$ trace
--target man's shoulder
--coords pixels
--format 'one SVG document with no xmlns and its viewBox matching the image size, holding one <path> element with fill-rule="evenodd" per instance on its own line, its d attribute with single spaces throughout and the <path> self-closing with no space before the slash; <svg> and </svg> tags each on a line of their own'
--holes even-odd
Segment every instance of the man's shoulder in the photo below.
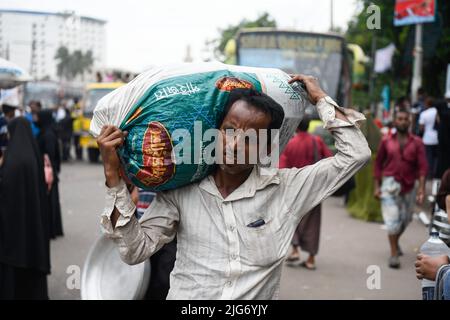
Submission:
<svg viewBox="0 0 450 320">
<path fill-rule="evenodd" d="M 394 135 L 392 134 L 388 134 L 384 136 L 383 135 L 380 142 L 381 144 L 385 144 L 392 140 L 394 140 Z"/>
<path fill-rule="evenodd" d="M 416 145 L 424 145 L 422 138 L 416 135 L 411 133 L 410 136 L 410 137 L 412 140 Z"/>
</svg>

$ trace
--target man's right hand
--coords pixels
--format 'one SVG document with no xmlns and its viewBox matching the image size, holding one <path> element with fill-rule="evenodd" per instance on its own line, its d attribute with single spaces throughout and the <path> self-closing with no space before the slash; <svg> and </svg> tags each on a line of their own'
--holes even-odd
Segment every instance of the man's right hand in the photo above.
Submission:
<svg viewBox="0 0 450 320">
<path fill-rule="evenodd" d="M 379 187 L 375 187 L 374 193 L 374 197 L 379 200 L 381 200 L 381 189 Z"/>
<path fill-rule="evenodd" d="M 381 181 L 380 181 L 377 179 L 375 179 L 374 184 L 374 196 L 377 200 L 381 200 L 381 193 L 382 195 L 381 188 Z"/>
<path fill-rule="evenodd" d="M 123 132 L 115 126 L 109 125 L 105 125 L 102 129 L 97 139 L 97 143 L 99 147 L 100 153 L 102 157 L 104 168 L 104 172 L 107 186 L 111 188 L 118 185 L 120 181 L 119 168 L 120 170 L 120 161 L 119 157 L 117 153 L 117 149 L 122 146 L 127 135 L 127 132 Z"/>
</svg>

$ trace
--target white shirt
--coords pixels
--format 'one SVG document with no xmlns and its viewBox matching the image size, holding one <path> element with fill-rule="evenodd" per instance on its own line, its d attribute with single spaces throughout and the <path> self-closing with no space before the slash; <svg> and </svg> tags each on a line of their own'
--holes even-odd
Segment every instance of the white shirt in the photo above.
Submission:
<svg viewBox="0 0 450 320">
<path fill-rule="evenodd" d="M 325 125 L 334 135 L 338 152 L 334 157 L 324 159 L 313 165 L 298 169 L 265 169 L 255 166 L 248 179 L 225 199 L 220 194 L 211 175 L 201 181 L 178 189 L 159 193 L 139 221 L 134 216 L 135 206 L 123 182 L 113 188 L 107 188 L 106 206 L 102 218 L 102 229 L 117 243 L 121 257 L 127 264 L 136 264 L 144 261 L 177 235 L 177 252 L 175 265 L 170 277 L 170 290 L 167 299 L 272 299 L 278 296 L 282 268 L 293 234 L 302 216 L 337 190 L 369 160 L 371 153 L 366 140 L 354 122 L 364 119 L 363 115 L 352 110 L 341 108 L 351 123 L 335 118 L 335 102 L 327 97 L 320 100 L 317 105 L 319 114 Z M 114 230 L 109 218 L 115 206 L 121 214 Z M 258 227 L 248 227 L 250 223 L 262 218 L 266 223 Z"/>
<path fill-rule="evenodd" d="M 434 106 L 423 111 L 420 115 L 419 119 L 419 123 L 420 125 L 424 125 L 424 132 L 422 140 L 425 145 L 437 145 L 438 143 L 438 135 L 437 130 L 434 129 L 435 122 L 437 114 L 437 110 Z"/>
</svg>

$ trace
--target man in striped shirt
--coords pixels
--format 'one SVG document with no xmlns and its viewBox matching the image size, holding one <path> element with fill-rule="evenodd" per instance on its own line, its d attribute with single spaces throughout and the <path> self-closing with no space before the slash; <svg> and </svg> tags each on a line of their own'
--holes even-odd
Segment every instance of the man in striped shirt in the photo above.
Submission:
<svg viewBox="0 0 450 320">
<path fill-rule="evenodd" d="M 317 78 L 299 75 L 292 78 L 290 82 L 301 81 L 305 84 L 310 100 L 316 107 L 325 127 L 331 131 L 336 141 L 337 151 L 336 155 L 300 169 L 265 169 L 250 163 L 239 164 L 226 162 L 217 166 L 213 173 L 200 181 L 178 189 L 160 192 L 139 221 L 134 216 L 135 207 L 118 173 L 120 164 L 116 149 L 123 144 L 126 135 L 114 126 L 105 126 L 97 140 L 103 159 L 107 189 L 106 204 L 101 221 L 104 231 L 117 243 L 122 259 L 129 264 L 136 264 L 145 260 L 177 235 L 177 255 L 174 269 L 170 276 L 170 290 L 167 299 L 272 299 L 278 296 L 282 268 L 296 227 L 303 216 L 339 188 L 369 160 L 371 153 L 366 140 L 356 123 L 365 118 L 361 113 L 339 107 L 320 87 Z M 248 130 L 279 129 L 284 117 L 283 108 L 267 95 L 248 89 L 236 89 L 231 92 L 220 129 Z M 236 151 L 236 141 L 219 140 L 223 150 L 230 149 Z M 245 147 L 247 160 L 249 145 L 247 140 Z M 230 155 L 224 153 L 222 157 L 226 158 Z"/>
</svg>

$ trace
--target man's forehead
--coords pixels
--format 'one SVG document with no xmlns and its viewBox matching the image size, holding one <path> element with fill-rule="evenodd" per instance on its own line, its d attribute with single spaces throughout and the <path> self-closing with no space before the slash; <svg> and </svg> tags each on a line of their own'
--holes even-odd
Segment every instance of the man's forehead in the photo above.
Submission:
<svg viewBox="0 0 450 320">
<path fill-rule="evenodd" d="M 254 106 L 243 100 L 238 100 L 231 106 L 224 120 L 233 121 L 239 121 L 239 122 L 243 121 L 247 122 L 252 121 L 261 122 L 259 121 L 270 122 L 271 116 L 266 113 L 262 110 Z"/>
<path fill-rule="evenodd" d="M 409 119 L 410 114 L 408 112 L 402 111 L 398 111 L 395 116 L 395 119 L 400 118 L 407 118 Z"/>
</svg>

